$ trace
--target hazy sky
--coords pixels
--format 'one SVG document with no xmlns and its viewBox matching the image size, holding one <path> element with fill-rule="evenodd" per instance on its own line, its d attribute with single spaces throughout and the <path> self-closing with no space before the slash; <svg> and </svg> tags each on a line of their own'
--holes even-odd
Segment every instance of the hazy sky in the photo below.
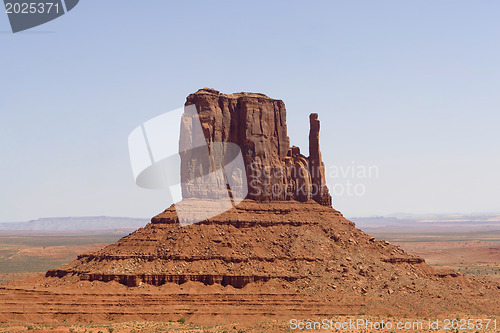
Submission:
<svg viewBox="0 0 500 333">
<path fill-rule="evenodd" d="M 1 78 L 0 83 L 0 222 L 29 220 L 40 217 L 97 215 L 150 217 L 167 208 L 164 197 L 158 192 L 139 188 L 134 184 L 128 156 L 127 137 L 135 127 L 155 116 L 182 106 L 187 95 L 203 87 L 211 87 L 226 93 L 245 91 L 260 92 L 285 101 L 288 113 L 288 130 L 291 141 L 307 154 L 308 114 L 316 111 L 321 121 L 321 145 L 324 161 L 329 169 L 374 166 L 379 172 L 371 178 L 329 178 L 330 185 L 361 184 L 365 195 L 334 195 L 334 207 L 348 216 L 380 215 L 393 213 L 498 212 L 500 183 L 500 1 L 228 1 L 82 0 L 75 9 L 58 19 L 24 33 L 11 34 L 6 14 L 0 13 Z"/>
</svg>

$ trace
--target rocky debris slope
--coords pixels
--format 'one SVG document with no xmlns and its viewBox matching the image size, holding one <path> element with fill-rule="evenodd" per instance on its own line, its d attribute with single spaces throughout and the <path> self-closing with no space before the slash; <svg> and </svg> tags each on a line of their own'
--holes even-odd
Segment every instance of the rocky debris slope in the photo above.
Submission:
<svg viewBox="0 0 500 333">
<path fill-rule="evenodd" d="M 171 208 L 153 218 L 152 223 L 98 252 L 80 255 L 77 260 L 66 267 L 47 272 L 48 277 L 62 277 L 68 275 L 77 275 L 83 280 L 96 281 L 116 281 L 131 287 L 143 283 L 158 285 L 172 282 L 179 284 L 190 281 L 198 281 L 207 285 L 218 284 L 241 288 L 251 282 L 266 282 L 273 279 L 301 284 L 317 279 L 328 281 L 324 287 L 328 288 L 336 284 L 342 285 L 351 275 L 365 281 L 363 285 L 365 292 L 376 287 L 369 281 L 376 276 L 389 285 L 393 284 L 390 279 L 395 271 L 410 272 L 413 278 L 428 276 L 431 271 L 422 258 L 406 254 L 399 248 L 372 238 L 357 229 L 338 212 L 313 201 L 302 203 L 296 201 L 263 203 L 247 199 L 235 208 L 216 217 L 193 225 L 182 227 L 177 223 L 175 208 Z M 192 209 L 204 209 L 197 200 Z"/>
</svg>

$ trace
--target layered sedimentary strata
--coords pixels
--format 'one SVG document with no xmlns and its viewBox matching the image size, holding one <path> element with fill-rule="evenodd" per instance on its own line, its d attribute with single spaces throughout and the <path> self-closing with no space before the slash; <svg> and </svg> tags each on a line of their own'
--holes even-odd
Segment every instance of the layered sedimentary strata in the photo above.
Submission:
<svg viewBox="0 0 500 333">
<path fill-rule="evenodd" d="M 80 280 L 109 282 L 114 281 L 133 287 L 143 283 L 155 285 L 170 283 L 182 284 L 191 281 L 201 282 L 206 285 L 218 284 L 241 288 L 249 283 L 266 282 L 272 279 L 289 283 L 304 283 L 315 279 L 322 288 L 333 282 L 346 285 L 362 271 L 364 285 L 379 289 L 384 285 L 372 286 L 369 278 L 376 276 L 389 283 L 393 270 L 410 271 L 417 276 L 428 276 L 426 269 L 430 269 L 421 258 L 406 254 L 399 248 L 374 239 L 355 228 L 354 224 L 346 219 L 337 211 L 319 204 L 314 201 L 300 202 L 294 200 L 264 203 L 247 198 L 236 207 L 216 217 L 189 226 L 181 227 L 177 218 L 175 207 L 171 207 L 153 218 L 150 224 L 100 251 L 81 255 L 67 267 L 48 271 L 46 277 L 78 276 Z M 187 199 L 186 204 L 191 204 L 193 210 L 202 210 L 211 205 L 211 201 L 201 202 L 197 199 Z"/>
</svg>

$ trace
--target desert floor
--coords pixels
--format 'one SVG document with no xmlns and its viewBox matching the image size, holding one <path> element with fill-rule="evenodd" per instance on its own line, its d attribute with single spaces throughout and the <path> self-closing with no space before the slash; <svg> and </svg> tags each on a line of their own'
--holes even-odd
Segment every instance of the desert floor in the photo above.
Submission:
<svg viewBox="0 0 500 333">
<path fill-rule="evenodd" d="M 77 254 L 95 250 L 117 240 L 118 236 L 108 235 L 104 236 L 32 236 L 28 237 L 12 236 L 0 236 L 0 283 L 34 276 L 51 268 L 60 266 L 73 260 Z M 500 282 L 500 240 L 458 240 L 444 236 L 428 240 L 418 237 L 398 235 L 397 239 L 385 238 L 409 252 L 424 257 L 429 264 L 437 267 L 450 268 L 465 273 Z M 0 327 L 0 332 L 23 332 L 28 331 L 51 332 L 184 332 L 284 332 L 303 331 L 299 329 L 291 329 L 292 323 L 281 319 L 255 322 L 248 321 L 243 323 L 236 320 L 230 323 L 212 326 L 195 324 L 188 319 L 180 317 L 176 318 L 167 318 L 163 321 L 153 322 L 128 321 L 120 323 L 90 323 L 78 325 L 71 323 L 58 323 L 42 325 L 30 324 L 30 318 L 26 318 L 26 324 L 14 324 Z M 370 316 L 360 312 L 357 316 L 342 316 L 323 318 L 295 318 L 304 325 L 315 321 L 327 321 L 332 325 L 361 320 L 358 328 L 336 326 L 340 329 L 312 329 L 306 331 L 369 332 L 378 331 L 397 332 L 500 332 L 500 317 L 480 318 L 476 315 L 460 315 L 459 319 L 455 314 L 449 318 L 440 315 L 435 318 L 397 318 L 390 316 Z M 374 329 L 367 325 L 383 322 L 385 323 L 384 329 Z M 429 329 L 429 319 L 433 322 L 439 320 L 437 328 Z M 397 324 L 404 325 L 417 325 L 409 329 L 396 328 Z M 388 321 L 393 325 L 392 330 L 387 327 Z M 491 318 L 498 321 L 488 322 Z"/>
</svg>

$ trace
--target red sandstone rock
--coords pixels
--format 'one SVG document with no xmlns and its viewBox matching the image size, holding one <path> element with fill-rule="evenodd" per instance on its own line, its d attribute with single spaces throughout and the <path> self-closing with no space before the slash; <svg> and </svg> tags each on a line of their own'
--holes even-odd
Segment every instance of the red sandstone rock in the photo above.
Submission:
<svg viewBox="0 0 500 333">
<path fill-rule="evenodd" d="M 320 289 L 328 288 L 326 282 L 339 279 L 339 273 L 328 268 L 346 265 L 345 270 L 358 276 L 361 262 L 371 270 L 363 270 L 363 282 L 372 289 L 380 289 L 369 281 L 372 276 L 381 275 L 388 284 L 395 270 L 404 274 L 408 269 L 422 277 L 427 277 L 428 273 L 415 265 L 424 265 L 425 269 L 430 269 L 421 258 L 409 255 L 393 245 L 386 246 L 380 241 L 370 241 L 371 237 L 358 230 L 338 212 L 329 207 L 322 206 L 312 200 L 307 202 L 287 201 L 261 203 L 247 198 L 236 207 L 214 218 L 184 227 L 180 226 L 173 206 L 152 219 L 152 223 L 98 252 L 80 255 L 76 261 L 61 269 L 47 271 L 46 277 L 78 276 L 81 280 L 109 282 L 114 281 L 133 287 L 142 282 L 154 285 L 169 283 L 181 284 L 190 281 L 202 282 L 207 285 L 220 284 L 241 288 L 251 282 L 265 282 L 272 279 L 294 283 L 308 281 Z M 185 204 L 192 204 L 192 210 L 203 210 L 213 204 L 209 201 L 201 202 L 197 199 L 188 199 Z M 351 282 L 350 275 L 337 282 L 347 288 Z M 404 264 L 400 268 L 393 264 Z"/>
<path fill-rule="evenodd" d="M 113 285 L 113 281 L 130 287 L 143 286 L 164 286 L 194 284 L 199 287 L 198 294 L 214 299 L 213 286 L 233 290 L 230 286 L 257 295 L 258 301 L 251 301 L 252 308 L 265 303 L 276 312 L 282 311 L 283 304 L 263 302 L 270 295 L 297 295 L 304 306 L 293 310 L 293 314 L 302 313 L 313 304 L 324 303 L 314 314 L 350 313 L 361 309 L 375 313 L 404 313 L 433 315 L 447 311 L 498 313 L 500 289 L 490 283 L 448 271 L 439 271 L 427 265 L 423 259 L 406 253 L 401 249 L 387 242 L 378 240 L 359 230 L 339 212 L 330 207 L 331 199 L 324 181 L 324 169 L 319 148 L 319 122 L 315 114 L 311 115 L 309 157 L 302 156 L 298 147 L 290 147 L 286 131 L 285 110 L 283 102 L 258 94 L 242 93 L 224 96 L 213 90 L 203 89 L 188 97 L 187 104 L 195 104 L 202 121 L 204 136 L 207 142 L 233 142 L 241 147 L 250 177 L 269 168 L 286 168 L 286 174 L 269 176 L 271 183 L 309 189 L 301 195 L 277 196 L 270 192 L 254 193 L 235 207 L 219 215 L 181 228 L 174 205 L 155 217 L 148 225 L 97 252 L 80 255 L 77 260 L 62 268 L 48 271 L 38 285 L 49 290 L 56 289 L 63 285 L 73 286 L 98 280 Z M 208 209 L 214 202 L 187 197 L 181 203 L 192 211 Z M 198 312 L 196 301 L 180 303 L 184 312 Z M 207 166 L 199 164 L 194 160 L 188 171 L 188 178 Z M 217 298 L 214 304 L 219 307 L 227 305 L 226 299 Z M 186 194 L 196 197 L 196 188 L 185 188 Z M 341 299 L 348 299 L 346 308 L 338 308 Z M 318 195 L 311 192 L 315 184 L 321 190 Z M 238 298 L 235 302 L 248 303 L 248 298 Z M 254 161 L 258 167 L 253 171 L 249 166 Z M 258 174 L 257 181 L 264 181 L 264 176 Z M 407 305 L 407 310 L 401 308 L 403 303 Z M 317 168 L 319 173 L 310 172 Z"/>
<path fill-rule="evenodd" d="M 272 99 L 263 94 L 241 93 L 226 95 L 212 89 L 202 89 L 187 97 L 186 105 L 196 105 L 206 140 L 209 145 L 214 142 L 227 142 L 236 144 L 241 148 L 246 170 L 249 193 L 247 197 L 256 201 L 285 200 L 294 199 L 303 202 L 312 199 L 323 205 L 331 206 L 332 200 L 327 188 L 325 180 L 324 167 L 319 150 L 319 121 L 316 114 L 311 120 L 310 149 L 310 158 L 301 155 L 298 147 L 290 147 L 286 122 L 286 110 L 283 101 Z M 198 159 L 193 160 L 192 154 L 182 155 L 182 169 L 185 175 L 180 177 L 185 181 L 209 173 L 210 165 Z M 183 186 L 183 197 L 206 197 L 206 193 L 199 193 L 189 184 Z M 183 121 L 181 140 L 192 135 L 190 121 Z M 312 170 L 316 174 L 311 177 Z"/>
<path fill-rule="evenodd" d="M 326 185 L 324 164 L 322 161 L 319 145 L 319 138 L 320 124 L 317 113 L 312 113 L 310 116 L 309 150 L 309 170 L 311 175 L 313 190 L 313 200 L 325 206 L 331 206 L 332 200 Z"/>
<path fill-rule="evenodd" d="M 181 227 L 176 209 L 182 204 L 184 210 L 193 214 L 209 210 L 218 200 L 199 200 L 208 193 L 199 191 L 195 183 L 183 188 L 184 199 L 152 219 L 152 223 L 98 252 L 80 255 L 76 261 L 61 269 L 47 271 L 46 277 L 78 276 L 80 280 L 115 281 L 128 286 L 137 286 L 140 282 L 156 285 L 197 281 L 207 285 L 219 284 L 242 288 L 248 283 L 265 282 L 271 279 L 301 284 L 312 283 L 319 290 L 328 289 L 332 281 L 342 279 L 336 283 L 347 291 L 353 279 L 362 281 L 365 290 L 380 290 L 380 283 L 374 285 L 372 278 L 376 277 L 388 285 L 395 285 L 390 278 L 396 272 L 404 276 L 408 272 L 424 280 L 434 276 L 434 272 L 421 258 L 409 255 L 399 248 L 374 239 L 356 228 L 331 206 L 331 198 L 325 183 L 324 167 L 319 147 L 319 121 L 316 113 L 310 115 L 309 157 L 305 157 L 296 146 L 290 147 L 286 129 L 286 111 L 283 102 L 260 94 L 240 93 L 226 96 L 212 89 L 203 89 L 187 97 L 186 105 L 194 104 L 201 123 L 200 133 L 196 133 L 193 120 L 185 116 L 182 121 L 183 129 L 180 142 L 207 141 L 212 157 L 220 153 L 213 149 L 218 142 L 235 143 L 242 149 L 250 192 L 247 200 L 219 215 L 191 225 Z M 212 170 L 211 159 L 187 152 L 181 157 L 184 178 L 193 179 Z M 272 186 L 287 187 L 289 192 L 271 191 Z"/>
</svg>

